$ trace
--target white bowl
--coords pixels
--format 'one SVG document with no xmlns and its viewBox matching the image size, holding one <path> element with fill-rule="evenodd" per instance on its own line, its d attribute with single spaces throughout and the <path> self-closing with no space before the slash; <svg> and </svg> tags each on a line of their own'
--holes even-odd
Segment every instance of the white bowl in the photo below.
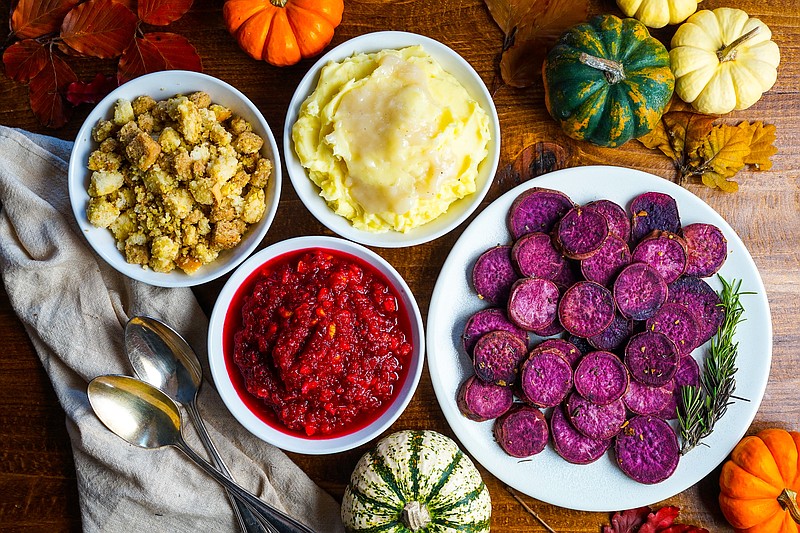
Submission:
<svg viewBox="0 0 800 533">
<path fill-rule="evenodd" d="M 310 212 L 323 224 L 338 235 L 366 245 L 390 248 L 412 246 L 431 241 L 453 230 L 473 213 L 488 192 L 497 169 L 500 153 L 500 126 L 495 106 L 486 86 L 478 74 L 467 61 L 447 46 L 435 40 L 413 33 L 393 31 L 385 31 L 365 34 L 347 41 L 332 49 L 317 61 L 300 82 L 289 105 L 284 130 L 284 157 L 289 177 L 298 195 Z M 373 53 L 385 49 L 398 49 L 418 44 L 464 86 L 471 97 L 479 103 L 489 117 L 491 138 L 488 145 L 488 155 L 480 165 L 475 192 L 453 203 L 446 212 L 431 222 L 404 233 L 393 231 L 374 233 L 356 229 L 349 220 L 335 213 L 320 195 L 320 189 L 310 180 L 295 151 L 291 131 L 299 115 L 301 105 L 316 87 L 322 67 L 332 61 L 341 61 L 357 53 Z"/>
<path fill-rule="evenodd" d="M 281 164 L 276 142 L 268 124 L 257 108 L 244 94 L 225 82 L 205 74 L 189 71 L 170 70 L 145 75 L 128 82 L 111 92 L 90 113 L 79 131 L 72 150 L 68 170 L 68 187 L 73 212 L 81 231 L 91 246 L 107 263 L 126 276 L 152 285 L 166 287 L 179 287 L 199 285 L 221 276 L 234 268 L 253 252 L 263 239 L 274 218 L 279 203 L 281 184 Z M 237 246 L 222 252 L 216 260 L 201 267 L 194 274 L 189 275 L 178 269 L 168 273 L 159 273 L 136 264 L 130 264 L 116 247 L 114 238 L 110 230 L 93 226 L 86 217 L 89 200 L 88 189 L 91 173 L 87 168 L 89 155 L 99 145 L 91 139 L 92 129 L 100 119 L 112 118 L 115 101 L 121 98 L 132 100 L 137 96 L 148 95 L 157 101 L 166 99 L 178 94 L 186 95 L 201 90 L 209 94 L 213 103 L 224 105 L 249 122 L 255 132 L 265 140 L 260 154 L 272 161 L 273 171 L 265 191 L 267 208 L 260 222 L 250 228 Z"/>
<path fill-rule="evenodd" d="M 377 437 L 392 425 L 408 405 L 417 387 L 423 367 L 425 348 L 423 325 L 419 308 L 411 291 L 399 273 L 386 261 L 370 250 L 358 244 L 337 237 L 309 236 L 289 239 L 274 244 L 256 253 L 235 270 L 219 294 L 210 319 L 208 342 L 209 363 L 214 382 L 225 405 L 237 420 L 254 435 L 269 443 L 288 451 L 314 455 L 335 453 L 355 448 Z M 232 340 L 242 303 L 242 296 L 248 291 L 256 273 L 266 264 L 284 254 L 312 249 L 324 249 L 331 250 L 367 263 L 387 279 L 407 316 L 413 348 L 409 364 L 392 400 L 372 422 L 351 432 L 328 437 L 322 436 L 307 437 L 303 434 L 289 430 L 276 421 L 268 422 L 246 404 L 259 402 L 247 393 L 232 354 Z"/>
</svg>

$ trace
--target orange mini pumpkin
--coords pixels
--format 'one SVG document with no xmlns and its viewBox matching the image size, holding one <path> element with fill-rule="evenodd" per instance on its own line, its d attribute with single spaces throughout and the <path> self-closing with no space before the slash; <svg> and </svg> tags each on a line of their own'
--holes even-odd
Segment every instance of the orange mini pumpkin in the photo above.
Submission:
<svg viewBox="0 0 800 533">
<path fill-rule="evenodd" d="M 287 66 L 297 63 L 301 59 L 319 54 L 331 41 L 336 27 L 340 24 L 344 7 L 343 0 L 226 0 L 223 9 L 223 14 L 227 29 L 236 39 L 240 47 L 252 57 L 277 66 Z"/>
<path fill-rule="evenodd" d="M 723 514 L 737 532 L 756 533 L 800 533 L 800 511 L 798 507 L 797 494 L 800 490 L 800 433 L 781 429 L 767 429 L 754 436 L 745 437 L 733 450 L 730 458 L 723 466 L 720 478 L 721 493 L 719 499 Z"/>
</svg>

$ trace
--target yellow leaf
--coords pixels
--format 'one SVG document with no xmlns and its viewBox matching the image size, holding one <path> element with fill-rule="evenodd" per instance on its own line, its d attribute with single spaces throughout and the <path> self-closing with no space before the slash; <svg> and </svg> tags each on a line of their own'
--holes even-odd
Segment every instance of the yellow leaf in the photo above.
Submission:
<svg viewBox="0 0 800 533">
<path fill-rule="evenodd" d="M 777 153 L 777 147 L 773 146 L 776 138 L 776 129 L 775 125 L 771 124 L 766 125 L 759 121 L 749 124 L 746 120 L 737 126 L 744 129 L 748 132 L 750 149 L 750 153 L 744 160 L 744 164 L 751 165 L 757 170 L 770 170 L 772 166 L 771 156 Z"/>
<path fill-rule="evenodd" d="M 711 188 L 720 188 L 722 191 L 732 193 L 738 191 L 738 183 L 732 180 L 726 179 L 733 176 L 733 175 L 728 176 L 722 175 L 712 171 L 704 172 L 701 177 L 703 184 Z"/>
<path fill-rule="evenodd" d="M 709 170 L 727 177 L 731 177 L 744 167 L 746 159 L 750 153 L 748 130 L 723 124 L 714 127 L 705 139 L 698 153 L 703 162 L 703 166 Z"/>
<path fill-rule="evenodd" d="M 663 121 L 659 120 L 654 129 L 637 139 L 640 142 L 646 147 L 650 149 L 658 149 L 668 157 L 678 162 L 679 157 L 675 152 L 672 147 L 669 134 L 666 129 Z"/>
<path fill-rule="evenodd" d="M 664 114 L 662 120 L 669 134 L 671 141 L 671 145 L 675 153 L 681 161 L 690 161 L 696 158 L 698 150 L 703 146 L 706 136 L 712 131 L 713 123 L 716 117 L 685 111 L 671 111 Z"/>
</svg>

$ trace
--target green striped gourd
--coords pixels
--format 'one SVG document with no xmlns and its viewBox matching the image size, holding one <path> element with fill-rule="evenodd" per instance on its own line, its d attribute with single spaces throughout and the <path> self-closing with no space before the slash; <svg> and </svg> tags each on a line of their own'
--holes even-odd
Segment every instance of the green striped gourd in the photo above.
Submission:
<svg viewBox="0 0 800 533">
<path fill-rule="evenodd" d="M 602 15 L 568 29 L 549 52 L 543 66 L 546 108 L 568 136 L 580 140 L 585 140 L 601 146 L 616 147 L 633 138 L 642 136 L 654 128 L 664 112 L 673 93 L 675 78 L 670 68 L 670 57 L 664 45 L 652 37 L 643 23 L 631 18 L 621 19 L 612 15 Z"/>
<path fill-rule="evenodd" d="M 400 431 L 386 437 L 360 459 L 356 466 L 343 498 L 341 513 L 346 530 L 350 533 L 401 533 L 423 531 L 427 533 L 488 532 L 490 527 L 491 503 L 488 491 L 473 463 L 450 438 L 433 431 Z"/>
</svg>

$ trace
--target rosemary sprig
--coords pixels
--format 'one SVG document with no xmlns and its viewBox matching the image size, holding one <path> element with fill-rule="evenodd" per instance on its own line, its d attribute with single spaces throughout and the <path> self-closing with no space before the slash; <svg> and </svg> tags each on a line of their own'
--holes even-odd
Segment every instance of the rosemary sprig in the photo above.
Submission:
<svg viewBox="0 0 800 533">
<path fill-rule="evenodd" d="M 735 364 L 738 351 L 738 342 L 734 340 L 737 327 L 743 320 L 744 308 L 740 300 L 741 296 L 755 293 L 741 291 L 741 280 L 734 280 L 730 283 L 718 275 L 723 287 L 719 295 L 721 301 L 718 305 L 725 311 L 725 318 L 712 340 L 704 365 L 700 386 L 681 386 L 681 399 L 678 417 L 682 442 L 681 453 L 685 454 L 699 444 L 701 440 L 711 434 L 717 421 L 725 414 L 733 396 L 736 384 L 734 375 L 737 371 Z"/>
</svg>

